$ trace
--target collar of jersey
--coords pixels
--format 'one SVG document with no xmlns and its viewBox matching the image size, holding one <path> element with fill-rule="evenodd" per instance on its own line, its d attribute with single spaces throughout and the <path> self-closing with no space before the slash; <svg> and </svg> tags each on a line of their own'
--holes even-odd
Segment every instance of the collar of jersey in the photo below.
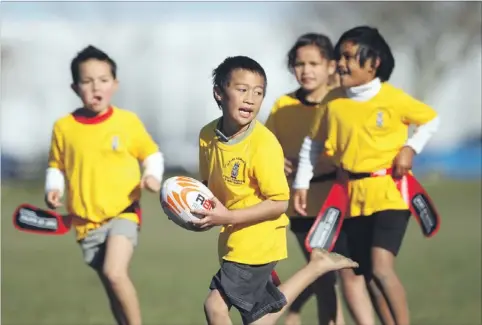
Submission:
<svg viewBox="0 0 482 325">
<path fill-rule="evenodd" d="M 111 117 L 114 111 L 113 107 L 111 106 L 110 106 L 107 111 L 106 113 L 92 117 L 88 117 L 76 114 L 79 110 L 78 110 L 72 114 L 73 118 L 78 122 L 82 124 L 97 124 L 101 123 L 105 121 Z"/>
<path fill-rule="evenodd" d="M 361 101 L 361 102 L 369 100 L 378 94 L 382 86 L 381 82 L 379 78 L 376 78 L 369 82 L 363 85 L 358 86 L 349 88 L 346 89 L 346 93 L 349 98 L 356 101 Z"/>
<path fill-rule="evenodd" d="M 222 140 L 219 136 L 216 136 L 217 141 L 220 145 L 229 147 L 238 144 L 247 138 L 252 132 L 256 123 L 256 120 L 253 120 L 250 124 L 247 130 L 239 136 L 233 139 L 229 139 L 227 142 Z M 222 118 L 220 118 L 216 124 L 216 129 L 219 133 L 223 134 L 221 130 L 220 131 L 220 126 Z"/>
</svg>

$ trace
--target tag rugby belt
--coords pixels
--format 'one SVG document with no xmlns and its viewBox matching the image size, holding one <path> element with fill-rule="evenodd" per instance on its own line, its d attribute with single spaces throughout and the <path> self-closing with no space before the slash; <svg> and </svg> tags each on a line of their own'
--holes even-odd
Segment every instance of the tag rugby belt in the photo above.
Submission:
<svg viewBox="0 0 482 325">
<path fill-rule="evenodd" d="M 337 180 L 333 185 L 305 240 L 305 247 L 309 253 L 314 247 L 321 248 L 331 251 L 333 249 L 339 234 L 344 219 L 347 213 L 349 204 L 348 188 L 347 183 Z M 404 200 L 407 204 L 411 213 L 416 219 L 421 228 L 422 234 L 426 237 L 432 237 L 438 232 L 440 225 L 440 217 L 435 208 L 429 196 L 422 186 L 412 174 L 407 174 L 399 179 L 392 177 Z M 355 180 L 373 177 L 392 175 L 392 168 L 388 168 L 372 173 L 352 173 L 348 172 L 348 180 Z M 314 177 L 311 182 L 316 182 L 333 179 L 333 173 Z"/>
<path fill-rule="evenodd" d="M 69 215 L 62 215 L 52 210 L 48 210 L 42 209 L 33 205 L 24 203 L 18 206 L 14 212 L 12 221 L 15 228 L 20 231 L 34 234 L 49 235 L 63 235 L 69 232 L 72 225 L 73 217 Z M 139 219 L 141 218 L 140 213 L 140 206 L 138 201 L 135 201 L 120 213 L 135 213 L 139 215 Z M 100 226 L 112 219 L 107 219 L 97 225 Z M 84 219 L 80 219 L 84 222 L 88 222 Z"/>
</svg>

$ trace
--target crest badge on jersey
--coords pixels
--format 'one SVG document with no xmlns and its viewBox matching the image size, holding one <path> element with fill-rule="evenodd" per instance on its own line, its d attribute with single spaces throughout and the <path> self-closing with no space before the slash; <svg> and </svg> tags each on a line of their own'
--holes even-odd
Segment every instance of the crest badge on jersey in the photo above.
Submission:
<svg viewBox="0 0 482 325">
<path fill-rule="evenodd" d="M 228 162 L 224 164 L 223 169 L 223 179 L 228 183 L 235 185 L 241 185 L 245 183 L 246 162 L 243 158 L 239 157 L 232 157 Z"/>
<path fill-rule="evenodd" d="M 381 128 L 381 126 L 382 128 L 384 123 L 384 119 L 383 112 L 382 111 L 378 111 L 376 117 L 376 123 L 377 127 Z"/>
<path fill-rule="evenodd" d="M 118 136 L 114 136 L 112 139 L 112 150 L 117 151 L 120 145 L 120 141 Z"/>
<path fill-rule="evenodd" d="M 231 178 L 236 179 L 237 179 L 239 172 L 240 163 L 239 162 L 235 162 L 233 165 L 231 172 Z"/>
</svg>

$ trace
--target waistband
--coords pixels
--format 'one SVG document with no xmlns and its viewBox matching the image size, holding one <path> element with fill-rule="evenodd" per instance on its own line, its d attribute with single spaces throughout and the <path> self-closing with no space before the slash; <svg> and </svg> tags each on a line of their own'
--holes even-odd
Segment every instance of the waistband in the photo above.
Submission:
<svg viewBox="0 0 482 325">
<path fill-rule="evenodd" d="M 358 180 L 367 178 L 384 176 L 391 175 L 394 169 L 390 168 L 386 168 L 388 169 L 383 169 L 373 172 L 369 172 L 355 173 L 348 171 L 343 171 L 348 174 L 348 179 L 351 180 Z M 336 172 L 332 172 L 332 173 L 320 175 L 316 176 L 312 178 L 311 183 L 315 183 L 336 180 L 337 176 Z"/>
<path fill-rule="evenodd" d="M 139 201 L 134 201 L 133 203 L 119 213 L 120 216 L 120 214 L 129 213 L 138 213 L 140 209 L 140 205 Z M 88 223 L 94 223 L 90 220 L 86 218 L 82 218 L 78 216 L 72 215 L 71 215 L 74 227 L 75 226 L 81 226 Z M 108 222 L 117 216 L 110 216 L 112 217 L 108 217 L 103 220 L 99 222 L 94 222 L 100 225 L 102 225 Z"/>
</svg>

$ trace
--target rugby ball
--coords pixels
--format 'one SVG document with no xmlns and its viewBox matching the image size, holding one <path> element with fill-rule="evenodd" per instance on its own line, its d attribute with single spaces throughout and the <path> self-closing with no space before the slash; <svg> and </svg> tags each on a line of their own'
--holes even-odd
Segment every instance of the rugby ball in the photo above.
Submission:
<svg viewBox="0 0 482 325">
<path fill-rule="evenodd" d="M 208 230 L 209 228 L 202 229 L 195 226 L 190 222 L 199 219 L 199 217 L 189 211 L 194 210 L 208 210 L 212 209 L 212 205 L 210 199 L 214 197 L 211 191 L 201 182 L 190 177 L 182 176 L 176 176 L 168 179 L 164 182 L 161 191 L 160 199 L 162 208 L 164 212 L 172 222 L 187 230 L 199 232 Z"/>
</svg>

